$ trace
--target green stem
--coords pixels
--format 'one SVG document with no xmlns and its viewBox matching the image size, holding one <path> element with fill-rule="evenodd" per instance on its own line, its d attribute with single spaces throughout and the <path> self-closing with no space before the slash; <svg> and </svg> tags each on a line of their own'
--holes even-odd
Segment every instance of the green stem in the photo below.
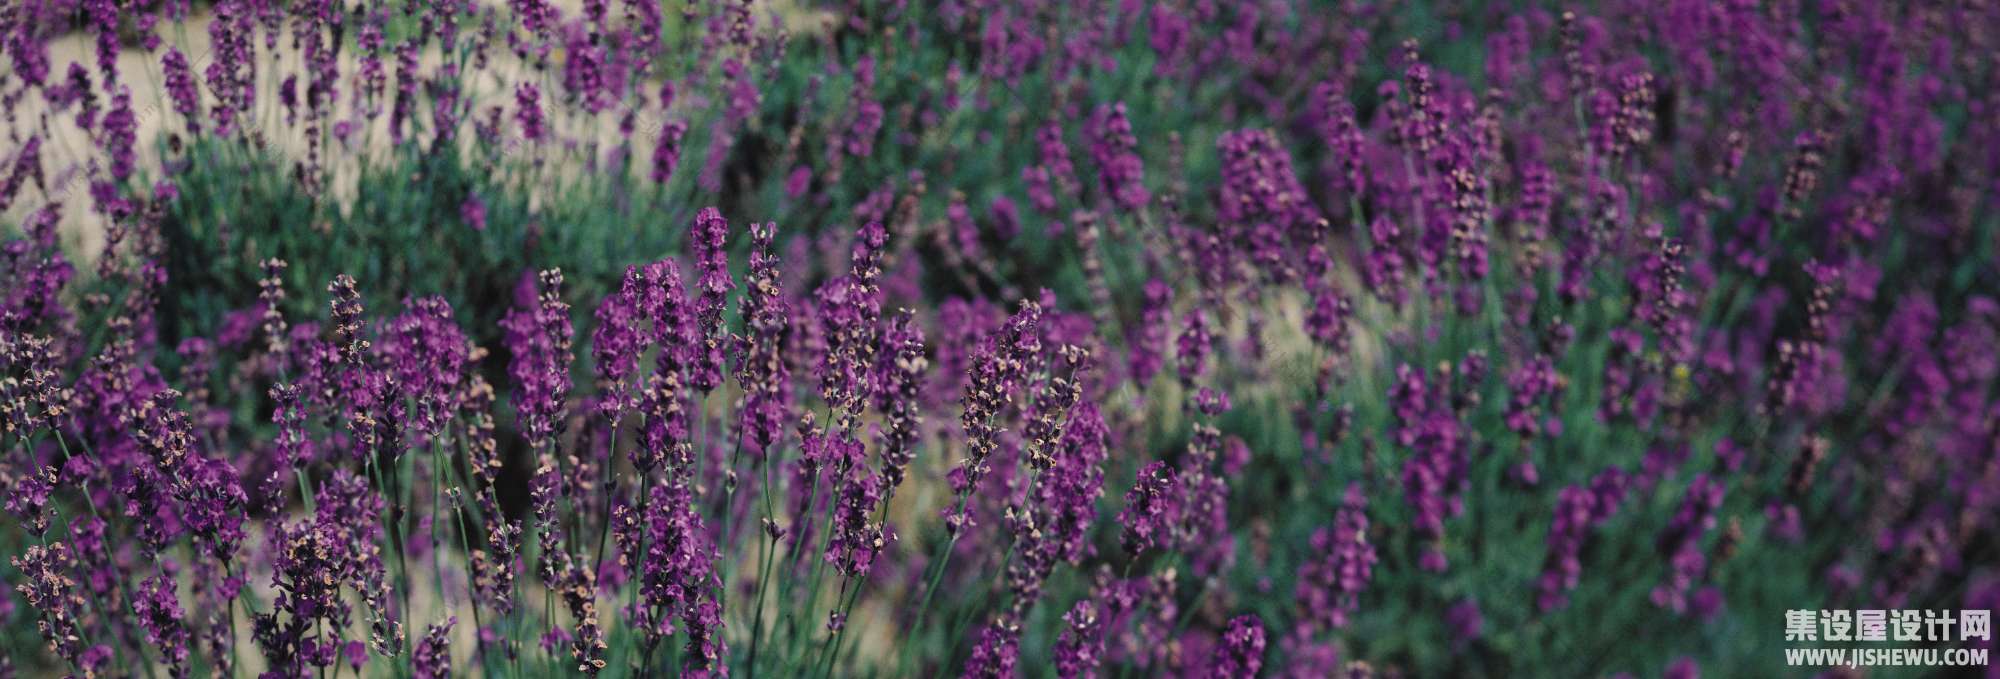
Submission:
<svg viewBox="0 0 2000 679">
<path fill-rule="evenodd" d="M 757 669 L 757 662 L 763 634 L 763 610 L 769 588 L 771 567 L 776 560 L 774 556 L 780 542 L 771 530 L 766 529 L 764 539 L 765 547 L 760 555 L 759 576 L 757 582 L 758 592 L 752 612 L 753 625 L 750 653 L 746 663 L 749 676 L 754 679 Z M 759 491 L 765 510 L 765 521 L 774 521 L 774 508 L 771 491 L 773 463 L 766 457 L 760 463 L 764 483 Z"/>
<path fill-rule="evenodd" d="M 474 573 L 468 567 L 466 574 L 468 597 L 471 603 L 474 626 L 474 635 L 476 647 L 475 654 L 479 657 L 481 668 L 486 669 L 488 657 L 486 645 L 483 638 L 483 623 L 480 616 L 479 595 Z M 462 549 L 469 560 L 473 553 L 470 543 L 470 532 L 466 524 L 462 508 L 454 506 L 454 514 L 459 527 Z"/>
<path fill-rule="evenodd" d="M 922 630 L 924 621 L 928 614 L 932 600 L 961 533 L 955 529 L 945 544 L 942 554 L 933 559 L 935 566 L 925 588 L 925 592 L 921 599 L 914 622 L 908 629 L 915 630 Z M 896 676 L 908 676 L 907 669 L 911 650 L 918 644 L 906 642 L 903 650 L 899 655 Z M 967 502 L 966 495 L 960 495 L 954 515 L 963 512 Z"/>
<path fill-rule="evenodd" d="M 613 471 L 616 461 L 616 446 L 619 432 L 618 421 L 614 418 L 604 465 L 603 479 L 600 489 L 604 496 L 600 515 L 601 533 L 595 552 L 593 573 L 601 573 L 605 547 L 612 529 L 611 510 L 615 497 L 614 487 L 615 477 Z M 645 499 L 639 497 L 638 502 L 643 503 Z"/>
</svg>

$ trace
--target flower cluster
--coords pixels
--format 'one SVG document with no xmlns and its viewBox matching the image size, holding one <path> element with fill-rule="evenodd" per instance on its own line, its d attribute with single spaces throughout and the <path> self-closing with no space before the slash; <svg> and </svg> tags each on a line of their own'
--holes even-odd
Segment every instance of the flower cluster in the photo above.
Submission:
<svg viewBox="0 0 2000 679">
<path fill-rule="evenodd" d="M 1364 676 L 1561 675 L 1768 673 L 1714 638 L 1813 600 L 1854 610 L 1991 606 L 2000 498 L 2000 296 L 1994 292 L 2000 128 L 1994 3 L 1653 3 L 1466 11 L 1446 3 L 992 2 L 660 3 L 36 0 L 0 6 L 0 549 L 7 557 L 0 676 L 264 675 L 909 676 Z"/>
</svg>

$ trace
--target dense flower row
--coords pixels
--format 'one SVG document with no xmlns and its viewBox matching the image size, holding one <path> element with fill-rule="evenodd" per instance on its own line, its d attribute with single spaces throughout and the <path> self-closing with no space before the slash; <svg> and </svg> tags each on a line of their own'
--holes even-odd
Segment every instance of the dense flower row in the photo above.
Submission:
<svg viewBox="0 0 2000 679">
<path fill-rule="evenodd" d="M 306 676 L 331 672 L 631 675 L 1324 676 L 1485 673 L 1749 672 L 1774 658 L 1700 632 L 1710 624 L 1778 633 L 1762 585 L 1789 576 L 1783 606 L 1990 607 L 2000 473 L 1999 98 L 1993 8 L 1667 2 L 1562 11 L 1434 8 L 1452 27 L 1428 46 L 1397 11 L 1351 3 L 847 3 L 828 8 L 805 57 L 780 19 L 748 1 L 583 3 L 575 16 L 544 0 L 383 4 L 83 0 L 0 6 L 0 99 L 10 111 L 0 179 L 0 485 L 7 516 L 2 673 Z M 326 261 L 243 236 L 189 208 L 207 161 L 264 144 L 272 127 L 302 140 L 284 186 L 327 214 L 361 214 L 392 197 L 339 193 L 385 144 L 421 176 L 443 163 L 528 169 L 445 202 L 428 228 L 497 233 L 519 203 L 534 247 L 602 250 L 623 276 L 533 266 L 499 299 L 372 286 L 415 256 L 385 228 L 367 261 Z M 590 207 L 676 236 L 667 255 L 571 241 L 539 217 L 577 171 L 615 188 L 620 204 Z M 256 286 L 215 318 L 196 318 L 185 234 L 197 226 L 257 265 Z M 701 208 L 630 201 L 633 177 L 659 191 L 691 184 Z M 74 28 L 92 50 L 58 72 L 50 45 Z M 1483 72 L 1453 72 L 1462 31 L 1483 39 Z M 94 261 L 64 244 L 80 223 L 102 227 Z M 172 112 L 153 159 L 140 119 Z M 162 102 L 133 101 L 157 63 Z M 126 40 L 148 65 L 143 76 L 120 70 Z M 1004 133 L 1032 144 L 978 150 Z M 703 154 L 690 183 L 681 155 Z M 205 52 L 185 35 L 205 21 Z"/>
</svg>

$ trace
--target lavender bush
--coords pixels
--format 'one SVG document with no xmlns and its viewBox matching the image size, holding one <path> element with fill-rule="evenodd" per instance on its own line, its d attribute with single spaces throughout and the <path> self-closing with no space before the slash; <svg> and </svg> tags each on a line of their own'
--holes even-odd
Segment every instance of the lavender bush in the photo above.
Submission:
<svg viewBox="0 0 2000 679">
<path fill-rule="evenodd" d="M 1109 2 L 361 1 L 22 0 L 0 5 L 0 225 L 0 553 L 0 676 L 1143 676 L 1770 676 L 1780 674 L 1787 609 L 1991 609 L 2000 597 L 2000 358 L 2000 9 L 1984 4 L 1613 2 L 1591 5 L 1155 0 Z"/>
</svg>

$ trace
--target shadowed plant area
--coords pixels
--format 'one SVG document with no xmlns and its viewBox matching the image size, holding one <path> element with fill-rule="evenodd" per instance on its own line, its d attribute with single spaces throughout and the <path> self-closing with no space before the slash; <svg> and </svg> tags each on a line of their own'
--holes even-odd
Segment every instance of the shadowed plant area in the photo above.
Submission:
<svg viewBox="0 0 2000 679">
<path fill-rule="evenodd" d="M 1992 3 L 1724 2 L 1506 3 L 890 0 L 13 0 L 0 4 L 0 583 L 0 677 L 931 677 L 1536 677 L 1989 676 L 2000 558 L 2000 7 Z M 1935 652 L 1928 662 L 1856 669 L 1793 659 L 1797 648 Z"/>
</svg>

